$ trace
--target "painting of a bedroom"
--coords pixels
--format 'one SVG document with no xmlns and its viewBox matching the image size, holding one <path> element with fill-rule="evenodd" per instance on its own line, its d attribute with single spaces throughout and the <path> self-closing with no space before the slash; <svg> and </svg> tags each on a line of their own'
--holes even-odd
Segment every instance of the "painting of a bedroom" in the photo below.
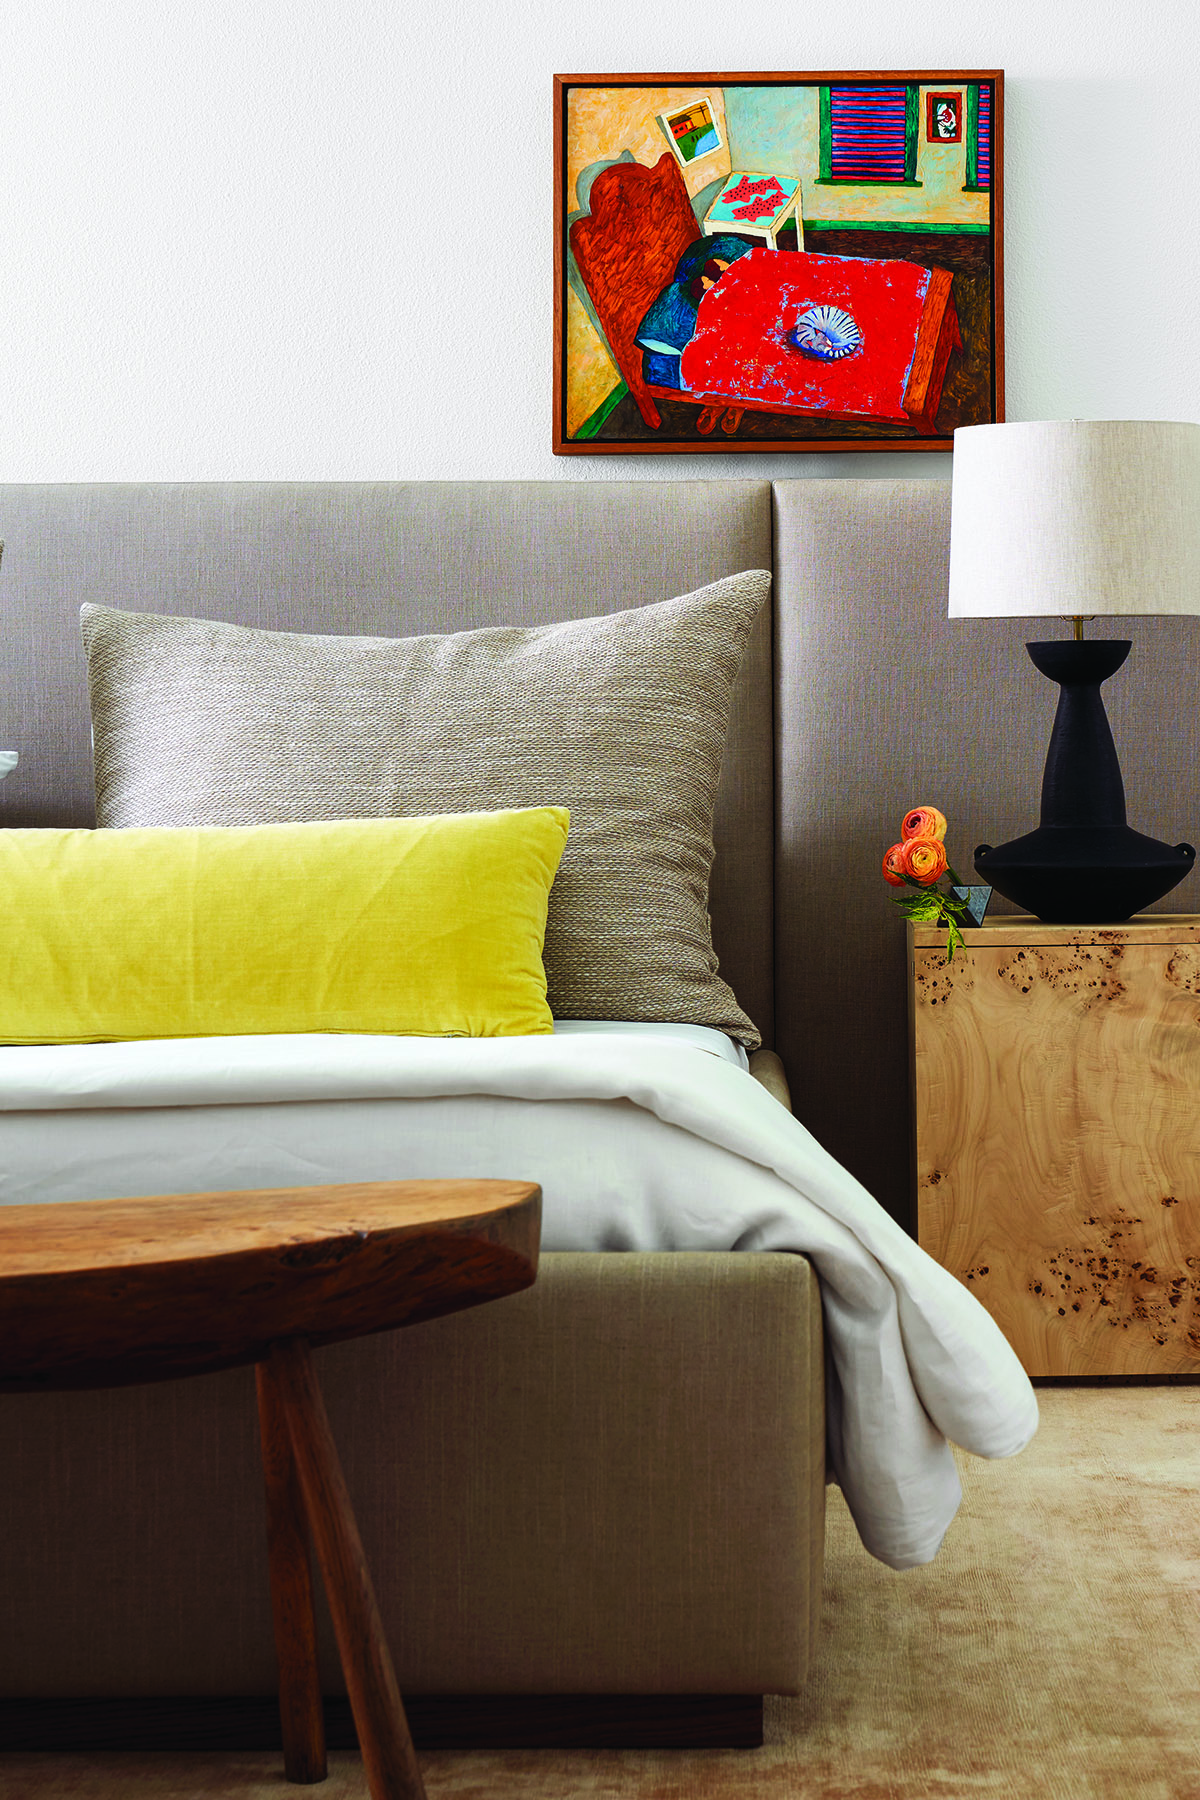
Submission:
<svg viewBox="0 0 1200 1800">
<path fill-rule="evenodd" d="M 560 453 L 902 448 L 945 450 L 955 427 L 1002 419 L 1000 172 L 1002 81 L 998 72 L 672 78 L 556 77 L 557 230 L 555 450 Z"/>
</svg>

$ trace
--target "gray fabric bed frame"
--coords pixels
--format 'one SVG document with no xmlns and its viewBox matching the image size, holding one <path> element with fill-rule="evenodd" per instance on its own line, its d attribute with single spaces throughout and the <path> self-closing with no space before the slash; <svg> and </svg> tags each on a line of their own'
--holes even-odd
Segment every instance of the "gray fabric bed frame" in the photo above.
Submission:
<svg viewBox="0 0 1200 1800">
<path fill-rule="evenodd" d="M 999 841 L 1032 824 L 1054 697 L 1025 660 L 1019 624 L 945 619 L 949 484 L 927 480 L 0 487 L 0 748 L 18 748 L 22 764 L 0 790 L 4 825 L 92 823 L 87 700 L 76 613 L 82 601 L 302 630 L 393 635 L 565 618 L 647 603 L 751 566 L 775 570 L 774 610 L 756 635 L 741 683 L 718 809 L 712 912 L 721 968 L 787 1069 L 796 1115 L 904 1221 L 909 1201 L 903 938 L 877 870 L 907 805 L 932 801 L 947 813 L 960 870 L 981 837 Z M 758 1696 L 801 1689 L 815 1653 L 823 1525 L 823 1395 L 819 1296 L 810 1267 L 798 1256 L 546 1256 L 536 1288 L 496 1307 L 321 1353 L 327 1392 L 404 1688 L 412 1696 L 658 1696 Z M 6 1469 L 0 1488 L 0 1744 L 38 1711 L 71 1698 L 136 1739 L 129 1706 L 181 1696 L 228 1705 L 269 1694 L 274 1680 L 251 1376 L 241 1371 L 180 1385 L 0 1401 Z M 1164 838 L 1183 830 L 1192 737 L 1157 744 L 1158 771 L 1120 740 L 1121 699 L 1112 707 L 1135 824 Z M 1181 621 L 1155 621 L 1136 652 L 1143 664 L 1168 666 Z M 783 1095 L 769 1052 L 756 1072 Z M 628 1709 L 614 1741 L 640 1740 Z M 330 1692 L 338 1668 L 325 1631 Z"/>
</svg>

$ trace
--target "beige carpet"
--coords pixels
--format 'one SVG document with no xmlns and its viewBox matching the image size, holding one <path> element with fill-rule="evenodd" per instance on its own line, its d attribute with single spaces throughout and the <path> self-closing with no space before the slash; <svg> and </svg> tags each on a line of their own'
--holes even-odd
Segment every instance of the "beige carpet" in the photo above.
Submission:
<svg viewBox="0 0 1200 1800">
<path fill-rule="evenodd" d="M 759 1751 L 430 1753 L 421 1758 L 430 1800 L 501 1800 L 508 1794 L 552 1800 L 993 1800 L 1200 1800 L 1200 1386 L 1042 1388 L 1042 1430 L 1025 1455 L 1004 1464 L 961 1458 L 965 1504 L 935 1564 L 897 1576 L 861 1551 L 837 1491 L 830 1491 L 824 1644 L 815 1676 L 803 1697 L 767 1702 L 767 1741 Z M 287 1800 L 277 1756 L 41 1757 L 0 1757 L 2 1800 Z M 330 1780 L 310 1792 L 324 1800 L 366 1800 L 367 1789 L 356 1757 L 332 1756 Z"/>
</svg>

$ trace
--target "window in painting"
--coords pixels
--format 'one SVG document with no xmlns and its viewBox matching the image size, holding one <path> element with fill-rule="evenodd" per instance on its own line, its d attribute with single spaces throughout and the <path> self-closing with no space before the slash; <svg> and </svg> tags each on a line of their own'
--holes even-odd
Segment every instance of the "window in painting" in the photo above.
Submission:
<svg viewBox="0 0 1200 1800">
<path fill-rule="evenodd" d="M 965 184 L 966 191 L 988 191 L 991 186 L 992 154 L 992 86 L 987 83 L 969 85 L 967 92 L 967 176 Z"/>
<path fill-rule="evenodd" d="M 828 182 L 903 184 L 915 185 L 919 109 L 917 85 L 871 86 L 853 85 L 821 87 L 821 181 Z"/>
</svg>

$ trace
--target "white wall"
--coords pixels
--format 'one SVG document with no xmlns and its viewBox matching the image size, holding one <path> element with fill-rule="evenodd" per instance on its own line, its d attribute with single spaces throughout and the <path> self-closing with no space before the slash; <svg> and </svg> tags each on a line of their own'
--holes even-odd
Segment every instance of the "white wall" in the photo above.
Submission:
<svg viewBox="0 0 1200 1800">
<path fill-rule="evenodd" d="M 552 72 L 1003 67 L 1007 75 L 1006 231 L 1008 415 L 1014 419 L 1063 416 L 1200 418 L 1200 177 L 1195 149 L 1200 67 L 1198 0 L 928 0 L 920 7 L 856 0 L 819 10 L 767 0 L 698 0 L 652 8 L 642 0 L 537 0 L 509 11 L 488 0 L 352 0 L 341 8 L 325 0 L 5 0 L 0 116 L 1 480 L 492 478 L 608 479 L 830 474 L 946 475 L 944 454 L 553 458 L 550 451 Z"/>
</svg>

